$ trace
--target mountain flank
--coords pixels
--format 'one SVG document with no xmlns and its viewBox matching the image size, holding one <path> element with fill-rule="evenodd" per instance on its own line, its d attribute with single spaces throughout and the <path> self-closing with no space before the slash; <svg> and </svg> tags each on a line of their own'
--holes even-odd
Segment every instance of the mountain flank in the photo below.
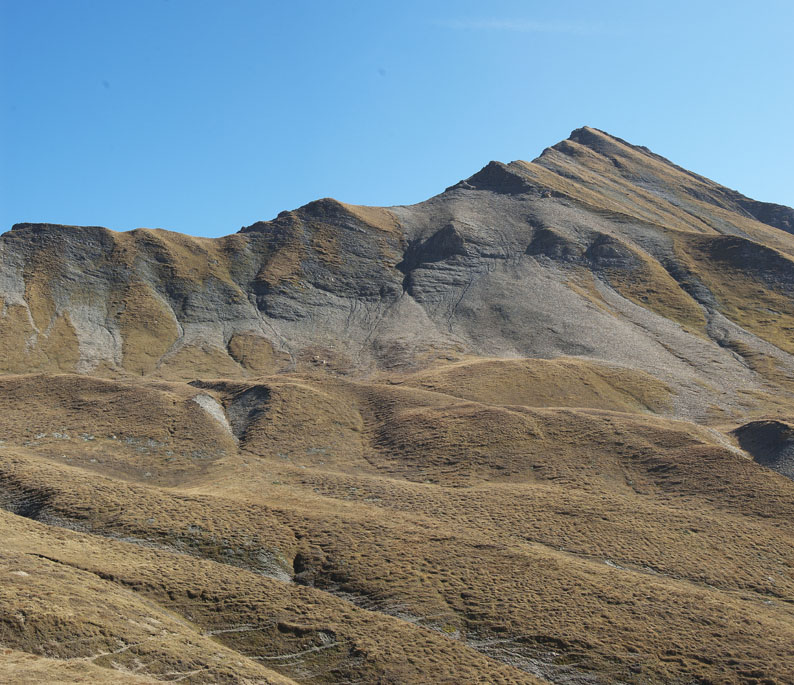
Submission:
<svg viewBox="0 0 794 685">
<path fill-rule="evenodd" d="M 410 206 L 360 207 L 324 198 L 214 240 L 148 228 L 122 233 L 100 228 L 20 223 L 0 237 L 0 679 L 6 682 L 379 683 L 764 684 L 794 681 L 794 209 L 755 201 L 607 133 L 585 126 L 530 161 L 494 162 L 426 201 Z"/>
<path fill-rule="evenodd" d="M 792 210 L 758 203 L 679 168 L 647 150 L 585 127 L 532 162 L 490 163 L 482 171 L 425 202 L 410 207 L 364 208 L 323 199 L 214 241 L 145 228 L 121 234 L 100 228 L 21 224 L 2 236 L 3 350 L 0 366 L 4 372 L 55 371 L 115 376 L 132 374 L 186 381 L 197 375 L 240 377 L 310 368 L 319 363 L 340 373 L 357 375 L 420 368 L 441 360 L 463 360 L 466 356 L 539 357 L 576 356 L 645 370 L 676 387 L 681 413 L 700 413 L 685 400 L 693 392 L 702 397 L 704 384 L 715 387 L 710 403 L 727 412 L 726 394 L 788 382 L 790 374 L 794 237 L 786 231 Z"/>
</svg>

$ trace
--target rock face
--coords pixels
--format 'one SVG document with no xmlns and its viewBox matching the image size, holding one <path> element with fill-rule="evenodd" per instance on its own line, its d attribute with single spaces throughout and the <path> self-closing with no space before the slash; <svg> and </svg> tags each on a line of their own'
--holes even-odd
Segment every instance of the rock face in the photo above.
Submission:
<svg viewBox="0 0 794 685">
<path fill-rule="evenodd" d="M 3 326 L 0 371 L 60 370 L 95 374 L 124 373 L 186 379 L 199 375 L 246 376 L 322 363 L 339 372 L 361 373 L 426 365 L 434 359 L 472 354 L 510 357 L 576 355 L 645 369 L 678 388 L 683 412 L 692 383 L 713 386 L 716 405 L 727 391 L 765 384 L 752 360 L 767 359 L 783 374 L 791 374 L 794 274 L 794 238 L 790 234 L 794 210 L 753 201 L 674 165 L 655 154 L 593 129 L 583 127 L 532 162 L 491 163 L 468 179 L 419 205 L 384 208 L 350 206 L 325 198 L 215 241 L 144 228 L 121 235 L 103 228 L 18 224 L 0 240 L 0 292 Z M 749 305 L 738 312 L 735 300 L 742 298 Z"/>
<path fill-rule="evenodd" d="M 759 463 L 772 469 L 794 480 L 794 427 L 788 423 L 777 420 L 757 420 L 741 426 L 734 431 L 740 445 L 744 449 Z"/>
</svg>

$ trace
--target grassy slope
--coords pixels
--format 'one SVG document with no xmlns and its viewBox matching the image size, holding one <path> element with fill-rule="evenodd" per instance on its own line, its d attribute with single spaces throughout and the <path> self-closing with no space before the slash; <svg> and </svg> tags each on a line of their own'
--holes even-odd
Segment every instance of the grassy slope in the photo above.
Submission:
<svg viewBox="0 0 794 685">
<path fill-rule="evenodd" d="M 671 408 L 671 389 L 643 372 L 574 359 L 470 359 L 425 370 L 355 381 L 326 374 L 282 373 L 291 361 L 257 336 L 238 331 L 224 348 L 207 344 L 171 349 L 179 331 L 170 309 L 146 282 L 121 278 L 108 306 L 123 332 L 122 365 L 112 381 L 67 374 L 0 376 L 0 526 L 1 532 L 0 677 L 9 682 L 148 682 L 151 678 L 192 682 L 538 682 L 536 676 L 557 682 L 732 683 L 794 682 L 794 591 L 794 483 L 746 458 L 725 434 L 661 416 Z M 585 130 L 531 163 L 510 164 L 510 170 L 547 192 L 606 217 L 657 229 L 670 254 L 655 258 L 628 234 L 595 236 L 629 257 L 630 269 L 581 262 L 569 272 L 573 289 L 607 310 L 593 279 L 700 336 L 708 335 L 705 311 L 675 278 L 705 286 L 722 314 L 780 349 L 792 353 L 791 263 L 794 237 L 753 220 L 718 186 L 600 132 Z M 381 263 L 393 267 L 401 257 L 401 229 L 391 211 L 325 201 L 273 221 L 274 239 L 250 274 L 259 288 L 300 284 L 306 259 L 337 268 L 345 247 L 335 222 L 341 212 L 379 235 Z M 23 274 L 29 309 L 0 303 L 0 371 L 73 372 L 80 355 L 69 313 L 58 312 L 49 276 L 63 266 L 58 243 L 43 244 Z M 112 245 L 110 261 L 93 267 L 127 273 L 143 260 L 186 299 L 212 279 L 225 285 L 231 302 L 248 295 L 237 285 L 251 235 L 209 240 L 141 229 L 127 234 L 101 233 Z M 794 387 L 774 358 L 735 339 L 725 343 L 770 383 L 770 395 L 747 397 L 748 405 L 791 421 L 791 403 L 778 389 Z M 193 400 L 224 407 L 231 431 Z"/>
<path fill-rule="evenodd" d="M 3 505 L 12 512 L 2 517 L 7 568 L 27 571 L 40 588 L 30 595 L 5 594 L 3 614 L 30 616 L 27 624 L 6 620 L 0 642 L 12 648 L 58 659 L 92 658 L 94 664 L 162 677 L 169 670 L 191 671 L 192 682 L 221 682 L 229 675 L 211 655 L 234 650 L 254 681 L 280 676 L 323 683 L 359 679 L 374 682 L 533 682 L 528 670 L 562 681 L 576 671 L 625 682 L 784 682 L 793 678 L 794 544 L 787 525 L 794 513 L 794 484 L 738 454 L 710 430 L 649 415 L 646 407 L 665 404 L 665 388 L 644 383 L 641 374 L 572 362 L 484 361 L 452 365 L 436 372 L 392 379 L 392 384 L 353 382 L 321 376 L 277 376 L 252 382 L 215 382 L 196 388 L 175 383 L 98 381 L 74 376 L 48 377 L 49 395 L 33 390 L 45 380 L 34 375 L 4 379 L 8 421 L 0 469 Z M 259 400 L 236 449 L 229 446 L 229 434 L 207 417 L 200 442 L 215 458 L 190 470 L 179 462 L 171 480 L 166 445 L 184 453 L 197 438 L 202 422 L 186 413 L 193 394 L 212 394 L 232 412 L 255 389 Z M 93 443 L 123 431 L 157 438 L 147 453 L 121 450 L 107 464 L 85 458 Z M 166 636 L 140 644 L 141 627 L 171 617 Z M 587 409 L 571 407 L 570 384 L 588 383 Z M 113 609 L 94 616 L 81 610 L 100 591 Z M 52 438 L 54 422 L 71 436 L 96 425 L 94 440 Z M 121 658 L 96 656 L 132 643 Z M 67 583 L 69 595 L 47 595 Z"/>
</svg>

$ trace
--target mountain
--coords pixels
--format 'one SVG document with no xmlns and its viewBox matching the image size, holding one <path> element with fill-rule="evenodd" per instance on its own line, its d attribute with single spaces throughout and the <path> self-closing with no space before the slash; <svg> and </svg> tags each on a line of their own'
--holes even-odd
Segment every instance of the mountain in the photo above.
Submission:
<svg viewBox="0 0 794 685">
<path fill-rule="evenodd" d="M 7 682 L 240 682 L 769 683 L 794 681 L 794 465 L 794 209 L 752 200 L 600 130 L 584 127 L 529 162 L 493 163 L 422 204 L 384 208 L 355 206 L 324 198 L 219 239 L 196 238 L 155 228 L 119 233 L 101 228 L 19 223 L 0 237 L 0 522 L 5 545 L 0 552 L 0 643 L 6 650 L 0 673 Z"/>
<path fill-rule="evenodd" d="M 37 371 L 147 375 L 185 381 L 199 375 L 246 377 L 278 371 L 302 371 L 319 363 L 346 374 L 418 368 L 439 360 L 464 360 L 467 356 L 528 357 L 580 356 L 648 371 L 675 388 L 681 413 L 703 416 L 704 383 L 712 387 L 709 403 L 730 411 L 732 393 L 790 381 L 794 312 L 791 307 L 794 210 L 755 202 L 675 166 L 648 151 L 586 127 L 531 162 L 491 163 L 475 175 L 418 206 L 383 208 L 355 207 L 326 198 L 214 241 L 145 228 L 120 234 L 102 228 L 20 224 L 2 237 L 3 355 L 0 370 L 10 373 Z"/>
</svg>

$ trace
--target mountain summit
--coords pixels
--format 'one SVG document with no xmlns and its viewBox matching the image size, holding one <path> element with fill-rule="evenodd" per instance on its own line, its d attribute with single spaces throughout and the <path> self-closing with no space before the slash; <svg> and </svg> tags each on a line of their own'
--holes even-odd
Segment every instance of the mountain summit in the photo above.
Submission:
<svg viewBox="0 0 794 685">
<path fill-rule="evenodd" d="M 99 227 L 18 224 L 0 239 L 0 681 L 12 683 L 498 683 L 577 684 L 794 683 L 794 209 L 754 201 L 604 132 L 584 127 L 529 162 L 493 163 L 421 204 L 378 208 L 321 199 L 213 241 L 149 228 L 121 234 Z"/>
</svg>

